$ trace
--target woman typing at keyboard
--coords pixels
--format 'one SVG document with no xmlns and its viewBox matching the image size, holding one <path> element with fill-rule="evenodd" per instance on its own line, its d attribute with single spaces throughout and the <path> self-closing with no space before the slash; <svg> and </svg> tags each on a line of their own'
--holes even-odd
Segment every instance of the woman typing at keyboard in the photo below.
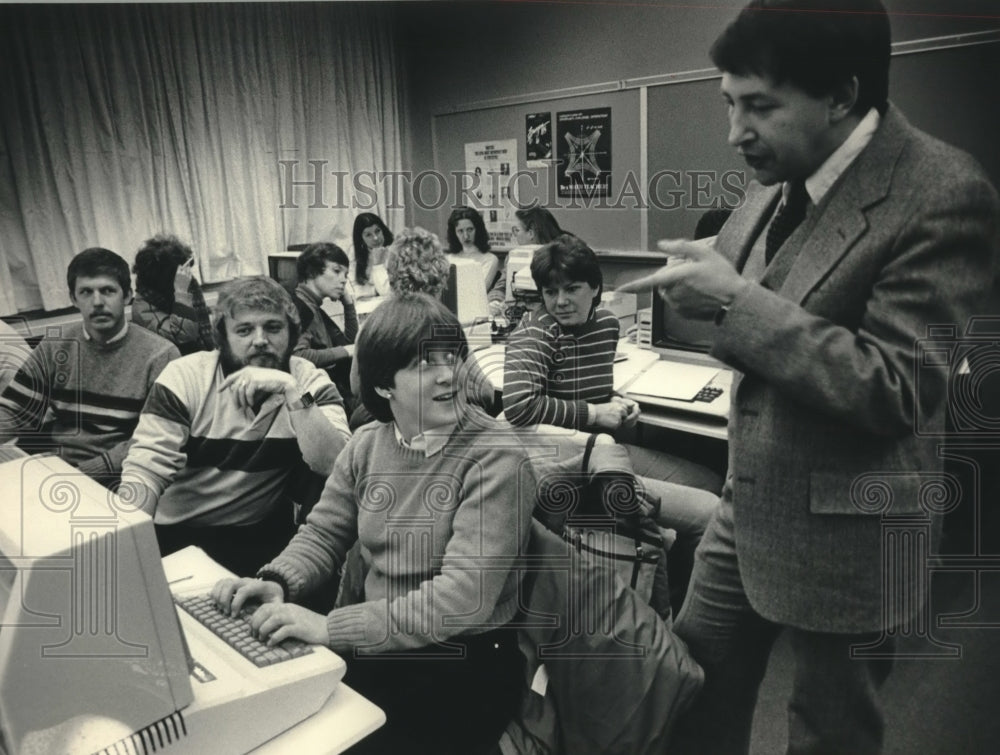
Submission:
<svg viewBox="0 0 1000 755">
<path fill-rule="evenodd" d="M 379 421 L 360 428 L 341 453 L 319 501 L 286 549 L 252 579 L 227 579 L 216 584 L 212 596 L 221 609 L 236 614 L 247 602 L 260 602 L 250 622 L 256 634 L 272 645 L 289 637 L 324 644 L 345 655 L 348 665 L 346 682 L 385 710 L 388 724 L 360 744 L 371 752 L 472 753 L 491 750 L 517 706 L 524 671 L 514 629 L 507 626 L 518 610 L 518 556 L 525 552 L 536 482 L 522 444 L 509 425 L 468 404 L 461 387 L 466 371 L 467 344 L 459 323 L 441 303 L 423 294 L 393 298 L 370 315 L 358 339 L 355 358 L 361 373 L 363 403 Z M 364 601 L 320 615 L 295 603 L 339 570 L 353 542 L 358 541 L 366 570 Z"/>
</svg>

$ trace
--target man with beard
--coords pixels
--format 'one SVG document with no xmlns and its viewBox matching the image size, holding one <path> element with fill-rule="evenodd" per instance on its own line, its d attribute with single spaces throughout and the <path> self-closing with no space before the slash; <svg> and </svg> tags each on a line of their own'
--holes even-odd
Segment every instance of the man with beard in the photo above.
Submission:
<svg viewBox="0 0 1000 755">
<path fill-rule="evenodd" d="M 71 301 L 80 311 L 83 321 L 47 334 L 19 367 L 0 397 L 0 442 L 16 437 L 20 446 L 28 452 L 55 452 L 68 462 L 108 486 L 115 484 L 140 412 L 156 377 L 169 361 L 179 356 L 178 349 L 168 341 L 141 328 L 128 326 L 124 309 L 131 295 L 131 280 L 127 262 L 110 250 L 95 247 L 82 251 L 71 260 L 66 273 Z"/>
<path fill-rule="evenodd" d="M 153 516 L 162 555 L 189 545 L 198 545 L 219 563 L 238 574 L 249 574 L 282 550 L 294 533 L 294 516 L 287 489 L 302 461 L 314 472 L 326 477 L 349 436 L 342 400 L 327 374 L 304 359 L 290 355 L 301 330 L 297 311 L 288 293 L 276 282 L 262 277 L 236 279 L 222 290 L 217 307 L 216 351 L 195 353 L 176 360 L 157 380 L 144 407 L 123 467 L 120 496 Z"/>
</svg>

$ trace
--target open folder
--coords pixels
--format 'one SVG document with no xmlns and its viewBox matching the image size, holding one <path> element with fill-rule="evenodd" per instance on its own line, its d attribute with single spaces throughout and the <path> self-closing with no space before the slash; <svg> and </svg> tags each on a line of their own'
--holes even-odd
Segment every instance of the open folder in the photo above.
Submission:
<svg viewBox="0 0 1000 755">
<path fill-rule="evenodd" d="M 634 380 L 628 388 L 628 394 L 637 399 L 647 396 L 654 399 L 666 399 L 680 401 L 694 401 L 699 392 L 713 381 L 720 371 L 717 367 L 661 360 L 653 364 Z"/>
</svg>

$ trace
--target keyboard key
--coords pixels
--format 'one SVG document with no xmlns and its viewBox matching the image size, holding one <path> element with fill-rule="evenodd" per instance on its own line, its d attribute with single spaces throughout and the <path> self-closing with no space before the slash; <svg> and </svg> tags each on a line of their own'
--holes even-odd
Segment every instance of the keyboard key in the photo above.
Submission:
<svg viewBox="0 0 1000 755">
<path fill-rule="evenodd" d="M 232 617 L 222 613 L 208 595 L 175 598 L 175 602 L 191 616 L 256 666 L 261 668 L 312 653 L 314 648 L 298 639 L 290 639 L 272 647 L 252 636 L 250 628 L 250 619 L 254 609 L 245 607 L 238 616 Z"/>
</svg>

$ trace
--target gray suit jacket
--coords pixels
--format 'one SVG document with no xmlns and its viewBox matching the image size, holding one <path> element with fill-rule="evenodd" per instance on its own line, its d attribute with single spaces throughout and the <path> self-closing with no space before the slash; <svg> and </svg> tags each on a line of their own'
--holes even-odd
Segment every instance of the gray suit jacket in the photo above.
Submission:
<svg viewBox="0 0 1000 755">
<path fill-rule="evenodd" d="M 937 520 L 927 513 L 943 488 L 939 448 L 944 419 L 948 365 L 916 358 L 930 325 L 951 324 L 963 335 L 969 315 L 996 312 L 999 206 L 996 192 L 975 162 L 967 155 L 913 128 L 896 108 L 890 107 L 873 139 L 781 248 L 758 286 L 752 285 L 734 301 L 717 331 L 713 354 L 742 372 L 734 383 L 729 430 L 729 473 L 724 494 L 733 497 L 739 569 L 751 604 L 762 616 L 803 629 L 851 633 L 874 631 L 901 619 L 883 610 L 885 591 L 912 593 L 920 563 L 899 576 L 890 589 L 882 564 L 883 536 L 903 516 Z M 779 188 L 752 185 L 745 203 L 722 229 L 715 245 L 740 268 L 777 202 Z"/>
</svg>

